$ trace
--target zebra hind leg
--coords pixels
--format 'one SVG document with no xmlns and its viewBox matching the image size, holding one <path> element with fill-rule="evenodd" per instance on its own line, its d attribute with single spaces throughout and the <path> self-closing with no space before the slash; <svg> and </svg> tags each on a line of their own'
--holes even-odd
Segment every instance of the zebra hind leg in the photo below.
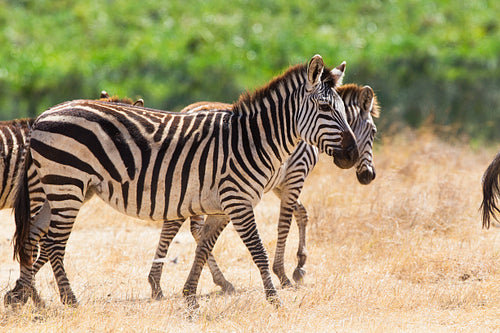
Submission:
<svg viewBox="0 0 500 333">
<path fill-rule="evenodd" d="M 34 285 L 27 285 L 23 284 L 20 280 L 17 280 L 14 288 L 8 291 L 4 296 L 4 306 L 7 307 L 11 306 L 16 307 L 21 306 L 27 303 L 30 298 L 32 298 L 35 306 L 39 307 L 43 307 L 43 302 L 42 302 Z"/>
<path fill-rule="evenodd" d="M 184 221 L 185 220 L 180 220 L 168 221 L 164 221 L 162 228 L 159 242 L 149 274 L 148 276 L 148 280 L 152 290 L 152 294 L 151 295 L 152 299 L 159 300 L 163 299 L 164 296 L 161 287 L 160 283 L 164 260 L 166 256 L 170 243 L 177 233 Z"/>
<path fill-rule="evenodd" d="M 294 271 L 293 276 L 295 282 L 301 285 L 306 274 L 306 270 L 303 268 L 305 264 L 307 259 L 306 240 L 306 230 L 309 218 L 306 210 L 304 206 L 298 201 L 294 208 L 294 215 L 296 219 L 298 227 L 299 233 L 299 244 L 297 254 L 298 264 Z"/>
<path fill-rule="evenodd" d="M 47 253 L 45 249 L 44 242 L 47 236 L 46 234 L 49 226 L 50 216 L 49 214 L 50 210 L 48 204 L 44 204 L 41 210 L 36 209 L 36 215 L 32 223 L 32 228 L 39 230 L 44 236 L 38 243 L 40 253 L 33 266 L 20 265 L 20 276 L 14 288 L 6 293 L 4 297 L 4 306 L 11 306 L 24 305 L 30 297 L 34 305 L 39 308 L 43 308 L 45 305 L 38 292 L 35 286 L 35 275 L 48 260 Z"/>
<path fill-rule="evenodd" d="M 67 242 L 67 238 L 59 243 L 59 242 L 52 240 L 47 243 L 47 247 L 49 259 L 56 279 L 60 295 L 60 299 L 63 304 L 76 307 L 78 304 L 77 298 L 71 288 L 69 280 L 65 271 L 64 264 L 64 255 L 65 247 Z"/>
<path fill-rule="evenodd" d="M 198 243 L 195 253 L 195 258 L 190 272 L 183 289 L 183 293 L 188 304 L 188 308 L 191 310 L 195 310 L 199 308 L 199 305 L 196 298 L 196 292 L 199 279 L 201 272 L 214 245 L 218 237 L 222 231 L 229 222 L 228 216 L 208 216 L 202 231 L 200 240 Z"/>
<path fill-rule="evenodd" d="M 292 217 L 292 206 L 286 203 L 285 200 L 282 200 L 280 211 L 280 217 L 278 225 L 278 236 L 273 266 L 272 268 L 274 273 L 277 275 L 280 281 L 282 288 L 289 288 L 293 286 L 286 274 L 284 264 L 284 260 L 286 243 L 287 237 L 289 233 Z"/>
<path fill-rule="evenodd" d="M 60 295 L 60 299 L 63 304 L 75 307 L 78 306 L 78 301 L 72 289 L 64 267 L 64 258 L 66 246 L 68 240 L 77 215 L 83 203 L 83 198 L 77 200 L 77 196 L 69 194 L 71 193 L 68 189 L 68 201 L 64 197 L 59 201 L 54 200 L 50 202 L 51 212 L 51 216 L 49 228 L 44 244 L 58 287 Z M 50 193 L 46 195 L 50 198 Z"/>
<path fill-rule="evenodd" d="M 223 293 L 228 294 L 234 294 L 235 290 L 234 286 L 225 278 L 216 261 L 212 253 L 210 253 L 207 260 L 207 263 L 211 272 L 213 280 L 215 284 L 221 287 Z M 190 218 L 190 228 L 191 232 L 197 243 L 200 243 L 201 234 L 204 222 L 203 216 L 194 216 Z"/>
<path fill-rule="evenodd" d="M 4 306 L 20 306 L 26 304 L 30 297 L 31 298 L 34 306 L 38 308 L 44 308 L 45 304 L 41 298 L 35 286 L 34 277 L 39 270 L 48 260 L 46 253 L 42 245 L 41 247 L 40 255 L 32 267 L 25 266 L 21 266 L 20 278 L 17 280 L 14 288 L 6 293 L 4 297 Z M 31 277 L 26 280 L 25 276 Z M 27 280 L 31 282 L 22 282 Z"/>
</svg>

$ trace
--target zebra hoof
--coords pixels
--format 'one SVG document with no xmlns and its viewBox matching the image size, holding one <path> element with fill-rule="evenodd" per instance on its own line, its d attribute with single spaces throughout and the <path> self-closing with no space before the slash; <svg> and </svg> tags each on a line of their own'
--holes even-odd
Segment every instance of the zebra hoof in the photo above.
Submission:
<svg viewBox="0 0 500 333">
<path fill-rule="evenodd" d="M 15 307 L 20 306 L 26 304 L 30 297 L 31 297 L 35 306 L 43 308 L 44 304 L 37 292 L 34 286 L 25 286 L 17 282 L 14 288 L 6 293 L 4 297 L 4 306 L 6 307 L 11 306 Z"/>
<path fill-rule="evenodd" d="M 65 305 L 70 307 L 77 308 L 79 305 L 78 300 L 77 302 L 76 296 L 72 293 L 67 293 L 69 294 L 65 294 L 61 295 L 61 302 Z"/>
<path fill-rule="evenodd" d="M 153 300 L 159 301 L 163 299 L 164 297 L 164 296 L 161 290 L 157 291 L 153 291 L 152 293 L 152 296 L 151 296 Z"/>
<path fill-rule="evenodd" d="M 302 268 L 297 267 L 294 271 L 293 276 L 294 281 L 298 284 L 302 284 L 303 282 L 304 277 L 306 274 L 306 270 Z"/>
<path fill-rule="evenodd" d="M 28 302 L 29 296 L 27 293 L 19 292 L 17 292 L 13 290 L 7 292 L 4 296 L 4 306 L 7 307 L 11 306 L 14 307 L 18 307 L 22 306 Z"/>
<path fill-rule="evenodd" d="M 293 284 L 291 282 L 288 278 L 285 278 L 281 283 L 281 285 L 282 289 L 293 288 Z"/>
<path fill-rule="evenodd" d="M 195 312 L 199 311 L 200 306 L 198 302 L 197 301 L 196 295 L 190 295 L 188 296 L 184 296 L 186 297 L 187 307 L 188 311 L 192 313 L 197 313 Z"/>
<path fill-rule="evenodd" d="M 278 294 L 274 294 L 272 295 L 268 295 L 267 297 L 267 301 L 268 299 L 269 303 L 275 306 L 275 308 L 279 308 L 283 305 L 281 300 Z"/>
<path fill-rule="evenodd" d="M 233 295 L 235 293 L 235 289 L 233 285 L 229 282 L 227 282 L 222 288 L 222 292 L 225 294 L 229 295 Z"/>
</svg>

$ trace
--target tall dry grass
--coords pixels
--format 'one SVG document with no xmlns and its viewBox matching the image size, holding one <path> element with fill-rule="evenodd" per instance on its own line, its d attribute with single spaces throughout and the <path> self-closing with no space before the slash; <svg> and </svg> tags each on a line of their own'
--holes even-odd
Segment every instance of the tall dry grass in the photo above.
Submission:
<svg viewBox="0 0 500 333">
<path fill-rule="evenodd" d="M 150 301 L 147 275 L 159 235 L 159 225 L 133 220 L 113 211 L 95 198 L 82 209 L 69 242 L 65 261 L 68 274 L 80 303 L 77 309 L 61 306 L 50 267 L 44 267 L 37 277 L 38 287 L 47 303 L 46 309 L 36 310 L 29 304 L 19 310 L 1 309 L 0 331 L 73 332 L 200 332 L 318 332 L 341 331 L 385 332 L 398 331 L 500 331 L 500 229 L 482 230 L 478 210 L 481 199 L 481 176 L 496 152 L 494 148 L 473 149 L 459 144 L 447 144 L 430 133 L 408 131 L 376 141 L 375 158 L 377 178 L 369 187 L 358 184 L 353 170 L 338 170 L 325 155 L 308 180 L 301 198 L 310 212 L 306 284 L 298 289 L 278 290 L 284 305 L 278 311 L 265 301 L 260 274 L 231 225 L 223 232 L 214 252 L 228 279 L 235 285 L 237 292 L 232 296 L 218 295 L 209 275 L 204 269 L 199 288 L 201 310 L 198 317 L 189 319 L 181 292 L 190 267 L 195 245 L 185 224 L 170 249 L 162 283 L 167 300 Z M 1 220 L 2 236 L 0 240 L 0 288 L 3 294 L 13 287 L 19 268 L 13 261 L 10 240 L 14 228 L 10 211 L 4 211 Z M 265 245 L 272 257 L 276 241 L 278 199 L 266 194 L 256 213 L 259 229 Z M 296 264 L 297 230 L 292 226 L 286 253 L 286 269 L 290 276 Z"/>
</svg>

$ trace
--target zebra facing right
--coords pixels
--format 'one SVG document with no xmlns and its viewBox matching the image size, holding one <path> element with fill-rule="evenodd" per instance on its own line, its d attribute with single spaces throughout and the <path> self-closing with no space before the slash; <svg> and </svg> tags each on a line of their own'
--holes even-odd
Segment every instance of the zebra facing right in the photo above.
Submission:
<svg viewBox="0 0 500 333">
<path fill-rule="evenodd" d="M 46 203 L 35 217 L 30 218 L 28 185 L 25 179 L 20 182 L 15 206 L 16 232 L 14 252 L 21 262 L 20 283 L 31 287 L 33 275 L 32 257 L 38 241 L 47 233 L 50 237 L 44 244 L 56 278 L 62 302 L 69 304 L 77 303 L 64 269 L 65 247 L 78 211 L 87 197 L 94 193 L 114 208 L 128 215 L 147 220 L 168 220 L 167 226 L 172 232 L 165 241 L 169 244 L 188 216 L 203 215 L 219 216 L 224 222 L 231 221 L 260 271 L 267 298 L 279 305 L 279 297 L 271 279 L 267 254 L 256 228 L 253 211 L 272 175 L 291 154 L 301 139 L 314 145 L 332 157 L 335 163 L 342 168 L 352 167 L 359 157 L 354 135 L 345 118 L 344 104 L 333 88 L 344 73 L 344 63 L 331 71 L 325 68 L 322 58 L 317 55 L 306 65 L 296 65 L 253 94 L 245 93 L 230 111 L 180 114 L 95 101 L 82 100 L 63 103 L 48 110 L 38 117 L 33 127 L 27 159 L 31 157 L 46 196 Z M 214 225 L 208 222 L 204 226 L 206 233 L 197 247 L 195 261 L 184 289 L 184 295 L 192 307 L 198 306 L 195 297 L 199 274 L 223 225 Z"/>
<path fill-rule="evenodd" d="M 297 223 L 299 234 L 299 244 L 297 254 L 297 266 L 292 274 L 296 283 L 301 283 L 306 273 L 304 267 L 307 258 L 306 245 L 306 230 L 308 222 L 307 210 L 298 198 L 307 177 L 317 163 L 319 155 L 316 147 L 301 141 L 288 160 L 277 170 L 264 190 L 266 192 L 271 190 L 280 200 L 280 211 L 278 227 L 278 236 L 273 267 L 273 271 L 278 277 L 282 286 L 291 288 L 292 284 L 285 272 L 284 262 L 285 246 L 293 215 Z M 369 184 L 376 176 L 373 160 L 373 142 L 377 130 L 372 117 L 378 117 L 380 112 L 378 101 L 371 87 L 352 84 L 346 84 L 335 88 L 344 103 L 348 122 L 356 137 L 359 151 L 359 158 L 356 164 L 356 173 L 358 180 L 361 184 Z M 163 295 L 160 285 L 161 274 L 164 250 L 159 249 L 149 275 L 149 280 L 152 290 L 152 298 L 161 299 Z M 218 266 L 214 257 L 210 254 L 207 261 L 215 284 L 219 285 L 224 292 L 234 292 L 234 287 L 224 276 Z M 208 102 L 199 102 L 185 107 L 181 112 L 196 112 L 226 109 L 231 110 L 232 104 Z M 191 232 L 197 240 L 201 237 L 201 230 L 204 223 L 203 216 L 191 217 Z"/>
</svg>

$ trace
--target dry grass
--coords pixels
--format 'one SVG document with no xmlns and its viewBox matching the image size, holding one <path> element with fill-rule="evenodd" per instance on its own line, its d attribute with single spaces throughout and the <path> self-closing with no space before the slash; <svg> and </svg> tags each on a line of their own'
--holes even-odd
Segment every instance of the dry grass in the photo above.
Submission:
<svg viewBox="0 0 500 333">
<path fill-rule="evenodd" d="M 311 219 L 308 236 L 308 260 L 305 286 L 295 290 L 279 290 L 284 306 L 277 310 L 265 301 L 260 276 L 247 251 L 231 226 L 225 230 L 215 249 L 215 254 L 228 279 L 237 287 L 235 296 L 217 296 L 209 274 L 204 271 L 200 282 L 201 308 L 199 316 L 193 319 L 187 316 L 181 291 L 193 257 L 194 243 L 185 224 L 167 256 L 179 262 L 166 265 L 162 285 L 168 299 L 160 302 L 149 300 L 150 289 L 146 278 L 159 234 L 159 225 L 134 221 L 113 211 L 95 199 L 82 210 L 68 246 L 66 267 L 81 306 L 76 309 L 66 308 L 60 304 L 50 268 L 45 266 L 36 279 L 48 307 L 38 312 L 29 304 L 19 311 L 1 309 L 0 331 L 73 332 L 101 331 L 168 332 L 230 331 L 239 332 L 306 332 L 347 331 L 380 332 L 403 331 L 500 331 L 500 229 L 482 230 L 478 210 L 481 198 L 480 177 L 495 154 L 495 149 L 472 149 L 442 142 L 429 133 L 410 133 L 377 141 L 376 155 L 377 179 L 369 186 L 358 185 L 353 170 L 337 170 L 325 156 L 308 181 L 301 198 L 309 210 Z M 0 288 L 3 294 L 13 287 L 19 268 L 12 260 L 10 238 L 13 232 L 13 222 L 9 211 L 4 211 L 2 221 Z M 274 253 L 278 202 L 272 195 L 267 195 L 257 209 L 259 231 L 270 253 Z M 287 272 L 291 275 L 296 262 L 297 230 L 293 226 L 287 248 Z"/>
</svg>

